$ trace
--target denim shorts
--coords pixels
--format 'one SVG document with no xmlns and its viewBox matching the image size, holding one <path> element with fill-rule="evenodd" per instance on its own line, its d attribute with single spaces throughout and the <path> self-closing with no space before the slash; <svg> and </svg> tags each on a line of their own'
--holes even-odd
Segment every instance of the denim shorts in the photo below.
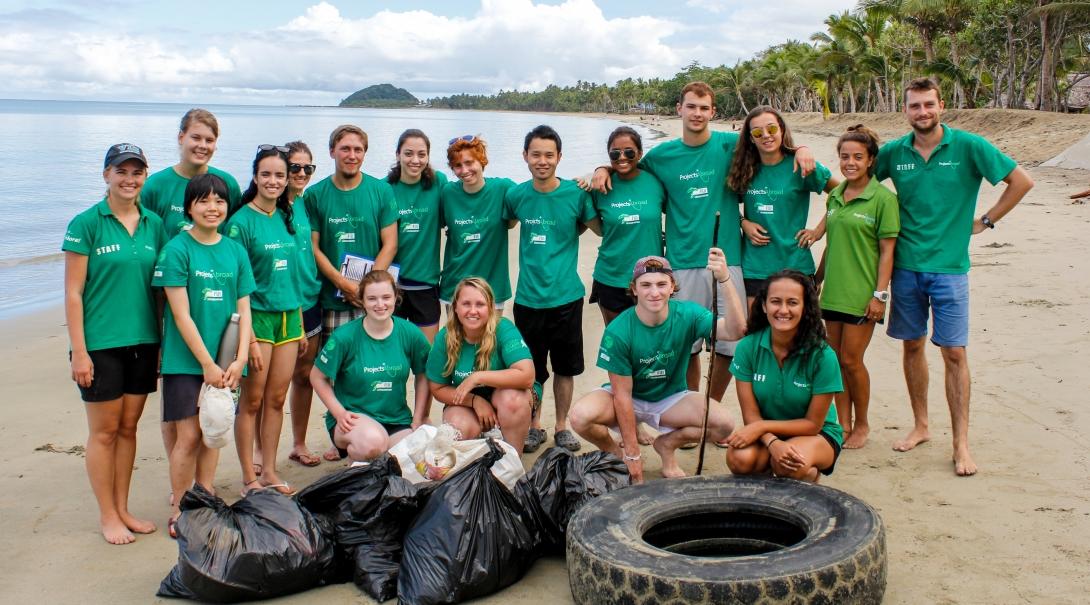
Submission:
<svg viewBox="0 0 1090 605">
<path fill-rule="evenodd" d="M 926 336 L 928 317 L 932 316 L 932 344 L 945 347 L 965 347 L 968 343 L 969 311 L 969 287 L 967 274 L 949 274 L 920 272 L 895 268 L 892 274 L 890 319 L 887 334 L 891 337 L 902 340 L 915 340 Z"/>
</svg>

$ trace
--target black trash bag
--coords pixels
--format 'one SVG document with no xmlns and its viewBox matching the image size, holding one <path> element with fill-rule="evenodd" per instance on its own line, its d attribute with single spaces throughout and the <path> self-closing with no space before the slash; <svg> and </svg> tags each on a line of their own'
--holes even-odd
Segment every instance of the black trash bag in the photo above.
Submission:
<svg viewBox="0 0 1090 605">
<path fill-rule="evenodd" d="M 501 448 L 489 439 L 490 452 L 444 480 L 431 493 L 406 535 L 398 585 L 399 603 L 410 605 L 452 604 L 493 593 L 518 581 L 537 558 L 536 543 L 521 505 L 514 496 L 489 470 L 505 454 Z"/>
<path fill-rule="evenodd" d="M 162 582 L 157 595 L 163 597 L 179 597 L 208 602 L 235 602 L 287 595 L 327 583 L 334 577 L 335 568 L 332 525 L 297 505 L 296 501 L 273 490 L 256 491 L 230 506 L 198 485 L 183 495 L 180 505 L 182 513 L 177 524 L 179 559 L 177 564 Z"/>
<path fill-rule="evenodd" d="M 515 495 L 526 510 L 543 554 L 564 555 L 567 525 L 573 515 L 584 502 L 630 484 L 630 478 L 625 463 L 611 453 L 596 451 L 575 457 L 566 449 L 554 446 L 543 453 L 528 473 L 516 484 Z"/>
</svg>

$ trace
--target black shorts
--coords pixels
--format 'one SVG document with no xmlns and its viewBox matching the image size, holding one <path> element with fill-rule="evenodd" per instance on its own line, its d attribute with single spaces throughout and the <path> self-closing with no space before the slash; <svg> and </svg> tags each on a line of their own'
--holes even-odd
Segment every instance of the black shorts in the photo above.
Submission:
<svg viewBox="0 0 1090 605">
<path fill-rule="evenodd" d="M 78 387 L 83 401 L 89 403 L 112 401 L 121 398 L 124 394 L 137 395 L 145 395 L 156 391 L 159 359 L 159 343 L 150 343 L 90 351 L 89 355 L 93 366 L 93 380 L 89 387 Z"/>
<path fill-rule="evenodd" d="M 592 288 L 588 303 L 593 304 L 597 303 L 602 308 L 615 313 L 619 313 L 635 305 L 635 301 L 629 296 L 627 288 L 621 288 L 607 285 L 596 280 L 592 283 Z"/>
<path fill-rule="evenodd" d="M 868 320 L 865 316 L 858 316 L 832 310 L 822 309 L 822 318 L 826 321 L 840 322 L 852 325 L 862 325 L 866 324 Z M 884 318 L 877 321 L 878 324 L 884 324 Z"/>
<path fill-rule="evenodd" d="M 401 298 L 394 311 L 394 315 L 405 319 L 420 327 L 424 327 L 437 325 L 440 320 L 439 286 L 430 286 L 426 289 L 415 290 L 401 290 Z"/>
<path fill-rule="evenodd" d="M 379 423 L 387 433 L 389 436 L 403 430 L 412 430 L 412 425 Z M 334 439 L 334 433 L 336 426 L 335 427 L 327 429 L 331 443 L 337 450 L 341 459 L 344 459 L 348 457 L 348 451 L 337 446 Z"/>
<path fill-rule="evenodd" d="M 826 439 L 826 441 L 830 444 L 834 451 L 834 456 L 833 463 L 826 469 L 819 471 L 824 475 L 828 476 L 832 474 L 842 449 L 841 445 L 836 442 L 837 441 L 825 432 L 819 432 L 819 435 Z"/>
<path fill-rule="evenodd" d="M 579 299 L 557 307 L 542 309 L 531 308 L 515 303 L 513 312 L 515 324 L 530 349 L 535 368 L 535 380 L 542 385 L 549 379 L 549 373 L 546 368 L 546 360 L 551 359 L 552 371 L 561 376 L 576 376 L 584 373 L 582 321 L 583 299 Z"/>
<path fill-rule="evenodd" d="M 322 329 L 322 309 L 320 303 L 316 303 L 315 305 L 303 311 L 302 316 L 303 326 L 305 337 L 309 339 L 320 334 Z"/>
<path fill-rule="evenodd" d="M 164 374 L 163 379 L 163 390 L 161 399 L 162 409 L 162 422 L 169 422 L 183 420 L 198 415 L 198 402 L 201 390 L 204 383 L 202 375 L 180 374 Z"/>
</svg>

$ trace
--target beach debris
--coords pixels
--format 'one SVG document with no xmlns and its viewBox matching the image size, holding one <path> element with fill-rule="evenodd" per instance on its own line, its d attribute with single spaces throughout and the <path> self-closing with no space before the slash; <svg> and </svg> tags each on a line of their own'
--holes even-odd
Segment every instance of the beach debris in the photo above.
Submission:
<svg viewBox="0 0 1090 605">
<path fill-rule="evenodd" d="M 85 450 L 84 446 L 78 445 L 74 445 L 67 448 L 50 443 L 46 443 L 46 444 L 36 447 L 34 451 L 40 451 L 81 456 L 85 455 Z"/>
</svg>

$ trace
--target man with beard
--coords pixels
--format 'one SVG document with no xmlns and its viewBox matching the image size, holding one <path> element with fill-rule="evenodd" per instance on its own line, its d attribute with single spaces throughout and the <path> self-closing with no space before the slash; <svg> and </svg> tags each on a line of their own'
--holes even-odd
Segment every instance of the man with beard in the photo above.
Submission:
<svg viewBox="0 0 1090 605">
<path fill-rule="evenodd" d="M 945 386 L 952 422 L 955 472 L 960 476 L 970 476 L 978 472 L 968 446 L 970 377 L 967 359 L 969 300 L 968 278 L 970 237 L 993 228 L 1024 196 L 1034 185 L 1028 174 L 1011 159 L 982 137 L 941 124 L 943 103 L 938 85 L 927 77 L 912 80 L 905 90 L 905 112 L 913 131 L 883 146 L 879 153 L 875 177 L 892 179 L 899 195 L 901 228 L 895 258 L 890 293 L 875 292 L 875 297 L 893 299 L 887 334 L 903 341 L 904 371 L 915 424 L 907 436 L 893 444 L 893 450 L 905 452 L 930 439 L 927 414 L 928 368 L 925 353 L 928 314 L 933 316 L 931 341 L 941 348 L 945 369 Z M 995 185 L 1002 181 L 1007 184 L 998 201 L 987 211 L 974 219 L 978 194 L 982 178 Z"/>
</svg>

